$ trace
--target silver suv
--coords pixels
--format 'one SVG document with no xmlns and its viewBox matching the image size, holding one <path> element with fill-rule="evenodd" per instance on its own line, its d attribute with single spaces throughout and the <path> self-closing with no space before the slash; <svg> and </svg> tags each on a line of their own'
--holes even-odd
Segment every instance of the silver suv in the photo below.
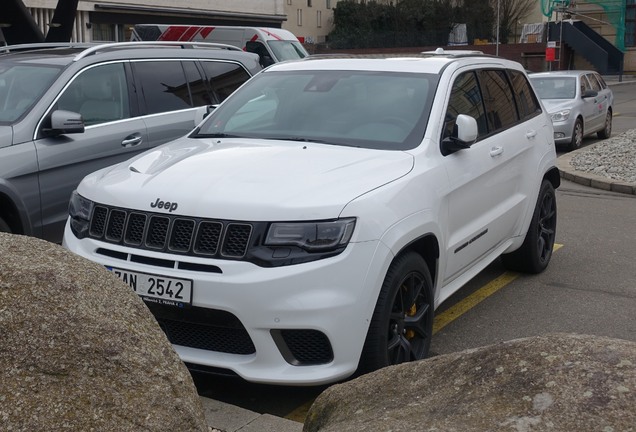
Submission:
<svg viewBox="0 0 636 432">
<path fill-rule="evenodd" d="M 166 42 L 92 44 L 33 44 L 0 48 L 0 231 L 30 235 L 57 242 L 61 241 L 71 193 L 85 175 L 103 167 L 123 161 L 141 152 L 179 137 L 192 130 L 203 106 L 219 103 L 253 75 L 261 70 L 257 55 L 244 52 L 237 48 L 219 44 Z"/>
</svg>

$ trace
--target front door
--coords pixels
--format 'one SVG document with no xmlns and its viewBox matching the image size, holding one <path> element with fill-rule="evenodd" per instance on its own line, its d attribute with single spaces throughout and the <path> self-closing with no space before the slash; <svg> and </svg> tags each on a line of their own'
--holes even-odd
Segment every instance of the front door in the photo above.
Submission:
<svg viewBox="0 0 636 432">
<path fill-rule="evenodd" d="M 87 68 L 76 75 L 51 108 L 39 126 L 38 135 L 35 144 L 39 166 L 39 182 L 41 194 L 41 205 L 43 238 L 51 241 L 60 242 L 62 238 L 64 225 L 68 215 L 68 204 L 71 193 L 86 175 L 104 167 L 123 161 L 148 148 L 146 126 L 142 119 L 131 116 L 130 93 L 124 63 L 110 63 Z M 84 133 L 47 137 L 42 131 L 46 126 L 46 119 L 53 110 L 66 110 L 82 114 L 86 127 Z"/>
<path fill-rule="evenodd" d="M 528 188 L 524 181 L 524 164 L 537 132 L 531 124 L 520 122 L 514 98 L 506 72 L 502 69 L 486 69 L 459 75 L 454 81 L 446 118 L 448 122 L 458 114 L 467 114 L 477 119 L 479 132 L 478 141 L 469 148 L 446 156 L 446 164 L 450 185 L 447 243 L 447 264 L 444 274 L 444 286 L 506 240 L 514 236 L 520 219 L 527 205 Z M 526 175 L 527 179 L 534 175 Z"/>
</svg>

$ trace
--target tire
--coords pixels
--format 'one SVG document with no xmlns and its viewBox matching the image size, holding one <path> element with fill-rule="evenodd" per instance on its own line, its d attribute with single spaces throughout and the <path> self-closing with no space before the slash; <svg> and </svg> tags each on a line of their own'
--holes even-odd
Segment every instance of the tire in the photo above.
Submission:
<svg viewBox="0 0 636 432">
<path fill-rule="evenodd" d="M 1 218 L 0 219 L 0 232 L 11 233 L 12 231 L 8 224 Z"/>
<path fill-rule="evenodd" d="M 606 116 L 604 128 L 600 131 L 597 132 L 597 137 L 600 139 L 606 139 L 610 137 L 611 136 L 612 126 L 612 114 L 611 110 L 608 110 Z"/>
<path fill-rule="evenodd" d="M 414 252 L 408 252 L 396 258 L 389 268 L 381 289 L 371 321 L 358 368 L 358 373 L 367 373 L 387 366 L 425 358 L 428 354 L 431 342 L 434 309 L 432 280 L 426 263 L 422 257 Z"/>
<path fill-rule="evenodd" d="M 581 147 L 583 140 L 584 132 L 582 119 L 577 118 L 573 130 L 572 135 L 572 139 L 569 145 L 569 150 L 575 150 Z"/>
<path fill-rule="evenodd" d="M 557 212 L 555 191 L 553 186 L 548 180 L 544 180 L 541 186 L 538 198 L 529 228 L 522 246 L 517 250 L 511 253 L 502 255 L 502 261 L 505 267 L 510 270 L 534 274 L 542 272 L 548 265 L 551 258 L 555 240 L 557 219 Z"/>
</svg>

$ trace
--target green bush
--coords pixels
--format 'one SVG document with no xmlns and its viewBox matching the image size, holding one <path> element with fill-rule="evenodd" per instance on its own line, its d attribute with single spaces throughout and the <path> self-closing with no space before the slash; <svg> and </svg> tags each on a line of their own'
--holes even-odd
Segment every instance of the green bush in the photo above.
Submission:
<svg viewBox="0 0 636 432">
<path fill-rule="evenodd" d="M 456 22 L 459 10 L 451 5 L 450 0 L 401 0 L 393 4 L 382 4 L 372 1 L 363 4 L 357 3 L 352 0 L 339 1 L 334 9 L 334 28 L 329 34 L 328 39 L 330 48 L 338 49 L 397 47 L 408 47 L 438 45 L 446 45 L 448 41 L 448 35 Z"/>
</svg>

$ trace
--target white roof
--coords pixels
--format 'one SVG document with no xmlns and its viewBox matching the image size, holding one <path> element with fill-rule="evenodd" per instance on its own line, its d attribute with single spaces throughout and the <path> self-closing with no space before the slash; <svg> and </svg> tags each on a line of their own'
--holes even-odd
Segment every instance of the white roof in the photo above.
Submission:
<svg viewBox="0 0 636 432">
<path fill-rule="evenodd" d="M 408 72 L 430 73 L 437 74 L 446 66 L 452 63 L 463 65 L 479 63 L 488 64 L 496 64 L 517 69 L 522 69 L 518 63 L 501 58 L 481 55 L 456 57 L 447 55 L 439 56 L 406 55 L 401 57 L 378 56 L 371 58 L 367 56 L 337 56 L 319 56 L 298 61 L 284 62 L 273 65 L 267 70 L 276 71 L 307 70 L 352 70 L 375 71 Z"/>
</svg>

